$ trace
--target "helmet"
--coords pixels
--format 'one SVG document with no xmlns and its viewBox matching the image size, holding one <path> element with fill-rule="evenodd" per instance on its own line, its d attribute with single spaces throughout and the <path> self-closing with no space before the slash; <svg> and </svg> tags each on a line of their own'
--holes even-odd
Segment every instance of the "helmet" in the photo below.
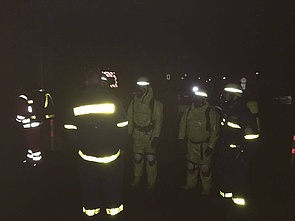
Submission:
<svg viewBox="0 0 295 221">
<path fill-rule="evenodd" d="M 229 84 L 227 84 L 224 88 L 224 90 L 220 97 L 220 102 L 221 106 L 230 106 L 234 105 L 239 97 L 242 97 L 242 93 L 243 93 L 241 86 L 239 84 L 231 83 Z"/>
<path fill-rule="evenodd" d="M 143 76 L 142 76 L 138 78 L 137 81 L 137 85 L 141 86 L 145 86 L 150 85 L 150 82 L 148 78 Z"/>
<path fill-rule="evenodd" d="M 203 106 L 206 102 L 208 96 L 206 91 L 204 89 L 200 88 L 196 89 L 196 87 L 194 87 L 193 92 L 194 90 L 193 102 L 195 107 L 199 107 Z"/>
<path fill-rule="evenodd" d="M 205 92 L 207 91 L 201 88 L 196 89 L 198 90 L 194 90 L 194 95 L 207 98 L 208 96 L 207 92 Z"/>
<path fill-rule="evenodd" d="M 231 92 L 229 93 L 234 93 L 236 96 L 241 97 L 242 97 L 242 93 L 243 93 L 242 87 L 238 84 L 234 83 L 230 83 L 228 84 L 224 87 L 224 91 Z"/>
</svg>

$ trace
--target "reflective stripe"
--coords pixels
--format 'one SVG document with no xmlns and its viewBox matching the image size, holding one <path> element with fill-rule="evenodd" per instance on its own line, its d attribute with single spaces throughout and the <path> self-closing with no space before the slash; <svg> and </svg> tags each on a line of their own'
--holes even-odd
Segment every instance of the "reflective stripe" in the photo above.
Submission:
<svg viewBox="0 0 295 221">
<path fill-rule="evenodd" d="M 243 91 L 239 89 L 235 88 L 227 87 L 229 88 L 224 88 L 224 91 L 236 93 L 243 93 Z"/>
<path fill-rule="evenodd" d="M 100 163 L 109 163 L 117 159 L 121 153 L 120 148 L 117 153 L 111 156 L 104 157 L 100 157 L 88 156 L 84 154 L 83 153 L 80 149 L 78 152 L 78 153 L 81 157 L 83 159 L 87 161 L 95 162 Z"/>
<path fill-rule="evenodd" d="M 27 96 L 25 95 L 19 95 L 19 98 L 24 98 L 22 99 L 28 100 Z"/>
<path fill-rule="evenodd" d="M 227 122 L 227 125 L 230 127 L 238 129 L 241 129 L 240 125 L 236 124 L 232 122 Z"/>
<path fill-rule="evenodd" d="M 115 108 L 114 104 L 110 103 L 105 103 L 107 104 L 100 104 L 86 105 L 73 108 L 74 114 L 75 116 L 91 114 L 105 113 L 106 114 L 114 113 L 115 109 Z"/>
<path fill-rule="evenodd" d="M 77 130 L 77 126 L 68 124 L 65 124 L 64 127 L 66 129 L 73 130 Z"/>
<path fill-rule="evenodd" d="M 232 200 L 235 204 L 240 205 L 245 205 L 246 203 L 244 198 L 232 198 Z"/>
<path fill-rule="evenodd" d="M 235 144 L 230 144 L 230 146 L 229 144 L 230 148 L 237 148 L 237 145 Z"/>
<path fill-rule="evenodd" d="M 83 209 L 83 213 L 84 213 L 88 216 L 92 216 L 96 215 L 100 213 L 100 208 L 92 209 L 86 209 L 84 206 Z"/>
<path fill-rule="evenodd" d="M 227 193 L 225 193 L 221 191 L 219 191 L 220 195 L 224 198 L 230 198 L 234 195 L 233 194 L 229 192 Z"/>
<path fill-rule="evenodd" d="M 46 113 L 45 118 L 48 119 L 55 117 L 55 115 L 53 114 L 49 114 L 51 115 L 47 114 Z"/>
<path fill-rule="evenodd" d="M 119 207 L 115 208 L 106 208 L 106 213 L 109 215 L 113 216 L 119 214 L 122 210 L 123 212 L 123 205 L 122 203 Z"/>
<path fill-rule="evenodd" d="M 259 134 L 248 134 L 250 135 L 245 135 L 244 138 L 248 140 L 252 139 L 256 139 L 259 138 Z"/>
<path fill-rule="evenodd" d="M 124 121 L 124 122 L 117 123 L 117 127 L 124 127 L 128 125 L 128 121 Z"/>
<path fill-rule="evenodd" d="M 40 161 L 42 158 L 41 151 L 33 152 L 32 150 L 28 150 L 27 157 L 33 160 L 34 161 Z"/>
</svg>

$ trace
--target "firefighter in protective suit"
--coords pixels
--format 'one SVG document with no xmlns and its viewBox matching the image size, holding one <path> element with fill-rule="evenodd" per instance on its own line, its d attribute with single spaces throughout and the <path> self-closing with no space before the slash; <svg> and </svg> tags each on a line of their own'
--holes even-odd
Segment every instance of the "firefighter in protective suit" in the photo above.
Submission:
<svg viewBox="0 0 295 221">
<path fill-rule="evenodd" d="M 197 183 L 198 177 L 200 174 L 202 190 L 202 194 L 207 195 L 209 194 L 212 186 L 212 180 L 211 159 L 219 134 L 219 116 L 212 106 L 207 101 L 208 96 L 205 90 L 199 88 L 194 94 L 192 104 L 186 109 L 181 118 L 179 129 L 178 139 L 180 140 L 181 148 L 187 147 L 187 170 L 186 185 L 182 186 L 183 189 L 187 190 L 195 187 Z"/>
<path fill-rule="evenodd" d="M 153 95 L 153 90 L 151 86 L 148 78 L 144 77 L 139 77 L 137 81 L 137 89 L 135 95 L 128 108 L 127 112 L 128 126 L 128 130 L 130 145 L 132 144 L 134 155 L 134 181 L 130 184 L 133 186 L 138 186 L 141 180 L 141 176 L 143 175 L 144 166 L 146 167 L 147 177 L 148 189 L 154 189 L 156 181 L 157 173 L 157 168 L 156 151 L 161 130 L 163 117 L 163 107 L 162 103 L 155 99 Z"/>
<path fill-rule="evenodd" d="M 121 220 L 124 208 L 123 199 L 123 177 L 124 167 L 122 153 L 126 147 L 128 139 L 127 126 L 128 123 L 125 111 L 122 104 L 117 97 L 110 93 L 102 75 L 100 70 L 95 68 L 86 72 L 86 87 L 77 99 L 73 106 L 72 112 L 73 116 L 64 126 L 67 131 L 71 144 L 73 144 L 78 154 L 78 173 L 80 181 L 83 211 L 86 216 L 87 220 Z"/>
<path fill-rule="evenodd" d="M 27 146 L 26 155 L 23 160 L 23 163 L 28 163 L 34 166 L 36 166 L 42 162 L 42 158 L 43 147 L 41 147 L 44 142 L 43 142 L 45 127 L 46 129 L 46 123 L 50 124 L 50 135 L 48 132 L 48 136 L 53 137 L 53 128 L 54 110 L 54 106 L 51 94 L 47 91 L 43 89 L 32 89 L 28 90 L 24 90 L 18 94 L 16 102 L 16 121 L 21 124 L 24 132 Z"/>
<path fill-rule="evenodd" d="M 231 198 L 236 205 L 245 205 L 246 203 L 245 196 L 249 190 L 248 181 L 251 162 L 259 136 L 259 127 L 257 102 L 253 101 L 247 103 L 247 102 L 242 99 L 242 89 L 240 85 L 234 83 L 230 83 L 225 86 L 220 98 L 220 104 L 216 108 L 221 116 L 221 129 L 219 147 L 219 151 L 217 159 L 217 171 L 219 184 L 220 194 L 223 198 Z"/>
</svg>

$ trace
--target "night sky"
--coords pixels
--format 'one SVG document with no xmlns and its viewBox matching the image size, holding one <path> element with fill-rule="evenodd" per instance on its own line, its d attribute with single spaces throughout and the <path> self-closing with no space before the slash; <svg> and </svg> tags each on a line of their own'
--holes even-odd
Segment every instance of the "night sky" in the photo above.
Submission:
<svg viewBox="0 0 295 221">
<path fill-rule="evenodd" d="M 181 73 L 202 74 L 211 77 L 216 77 L 224 75 L 251 75 L 258 71 L 264 78 L 276 81 L 285 77 L 290 77 L 294 74 L 295 5 L 294 1 L 246 0 L 222 1 L 218 0 L 202 1 L 197 0 L 191 1 L 161 0 L 157 1 L 137 0 L 114 1 L 108 0 L 96 0 L 92 1 L 80 0 L 63 1 L 57 0 L 44 1 L 36 0 L 24 1 L 2 1 L 0 11 L 1 72 L 5 80 L 0 82 L 13 91 L 24 85 L 30 85 L 36 79 L 40 79 L 41 73 L 40 62 L 42 53 L 43 77 L 44 83 L 53 88 L 68 85 L 69 79 L 73 82 L 80 80 L 84 67 L 93 66 L 115 70 L 123 81 L 127 82 L 135 76 L 146 75 L 155 77 L 168 73 L 177 74 Z"/>
</svg>

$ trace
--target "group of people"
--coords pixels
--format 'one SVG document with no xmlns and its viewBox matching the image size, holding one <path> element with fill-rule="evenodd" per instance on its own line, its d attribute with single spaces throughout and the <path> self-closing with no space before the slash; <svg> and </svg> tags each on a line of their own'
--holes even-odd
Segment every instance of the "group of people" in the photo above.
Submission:
<svg viewBox="0 0 295 221">
<path fill-rule="evenodd" d="M 147 77 L 139 77 L 137 81 L 136 90 L 127 110 L 123 107 L 122 102 L 109 90 L 107 79 L 102 75 L 100 69 L 90 69 L 86 74 L 86 87 L 77 98 L 71 109 L 71 114 L 66 120 L 64 125 L 70 145 L 78 152 L 78 174 L 80 179 L 83 208 L 83 212 L 89 220 L 105 220 L 104 216 L 118 219 L 122 219 L 121 213 L 124 209 L 123 190 L 124 153 L 129 146 L 133 151 L 133 170 L 134 180 L 130 183 L 133 187 L 138 186 L 142 181 L 143 174 L 145 168 L 147 176 L 147 188 L 151 190 L 155 189 L 158 171 L 157 158 L 156 156 L 161 134 L 163 118 L 163 104 L 154 97 L 152 85 Z M 186 184 L 181 187 L 187 191 L 195 187 L 200 176 L 203 195 L 209 195 L 212 189 L 212 155 L 217 154 L 215 166 L 220 195 L 225 198 L 230 198 L 237 204 L 241 205 L 245 204 L 245 195 L 247 188 L 248 177 L 251 161 L 259 135 L 259 122 L 257 105 L 256 101 L 246 102 L 242 99 L 243 89 L 237 84 L 228 84 L 221 93 L 220 102 L 217 106 L 210 104 L 207 99 L 209 95 L 204 88 L 194 88 L 192 102 L 184 112 L 179 123 L 178 139 L 181 147 L 187 149 L 187 169 Z M 18 114 L 18 119 L 24 124 L 26 118 Z M 36 148 L 30 152 L 33 156 L 41 151 Z M 27 101 L 26 106 L 30 99 L 20 95 L 21 101 Z"/>
</svg>

